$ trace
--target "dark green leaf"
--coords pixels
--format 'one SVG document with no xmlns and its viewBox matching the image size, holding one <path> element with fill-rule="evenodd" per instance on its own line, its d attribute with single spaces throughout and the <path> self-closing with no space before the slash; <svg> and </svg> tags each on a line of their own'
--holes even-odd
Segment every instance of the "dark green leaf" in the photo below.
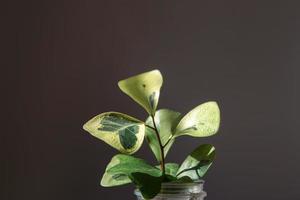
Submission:
<svg viewBox="0 0 300 200">
<path fill-rule="evenodd" d="M 120 141 L 122 145 L 125 149 L 131 149 L 135 145 L 137 140 L 136 133 L 138 133 L 139 129 L 139 126 L 134 125 L 132 126 L 128 126 L 127 128 L 119 130 L 119 135 Z"/>
<path fill-rule="evenodd" d="M 152 176 L 148 174 L 137 172 L 136 173 L 132 173 L 130 177 L 145 199 L 151 199 L 155 197 L 160 191 L 161 187 L 161 183 L 163 179 L 162 177 L 158 177 Z"/>
<path fill-rule="evenodd" d="M 191 178 L 187 176 L 184 176 L 179 178 L 175 181 L 173 182 L 184 183 L 190 183 L 194 182 Z"/>
</svg>

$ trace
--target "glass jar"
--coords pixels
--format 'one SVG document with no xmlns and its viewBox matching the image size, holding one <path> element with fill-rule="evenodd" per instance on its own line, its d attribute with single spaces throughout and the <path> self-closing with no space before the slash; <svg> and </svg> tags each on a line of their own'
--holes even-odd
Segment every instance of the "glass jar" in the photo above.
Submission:
<svg viewBox="0 0 300 200">
<path fill-rule="evenodd" d="M 205 181 L 201 180 L 196 182 L 190 183 L 173 183 L 175 182 L 162 183 L 161 190 L 153 200 L 202 200 L 207 196 L 206 192 L 203 189 L 204 182 Z M 138 200 L 144 200 L 139 190 L 137 188 L 134 192 L 137 197 Z"/>
</svg>

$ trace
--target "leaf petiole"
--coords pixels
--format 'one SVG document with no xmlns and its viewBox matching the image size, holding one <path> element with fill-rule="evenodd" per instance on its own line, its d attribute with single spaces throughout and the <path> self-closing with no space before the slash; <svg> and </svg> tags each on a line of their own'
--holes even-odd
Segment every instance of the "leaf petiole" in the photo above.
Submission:
<svg viewBox="0 0 300 200">
<path fill-rule="evenodd" d="M 164 150 L 164 146 L 162 144 L 160 136 L 156 125 L 154 115 L 151 115 L 152 120 L 154 128 L 155 134 L 156 132 L 157 139 L 159 143 L 161 155 L 161 160 L 160 164 L 163 175 L 164 177 L 165 173 L 165 161 Z"/>
</svg>

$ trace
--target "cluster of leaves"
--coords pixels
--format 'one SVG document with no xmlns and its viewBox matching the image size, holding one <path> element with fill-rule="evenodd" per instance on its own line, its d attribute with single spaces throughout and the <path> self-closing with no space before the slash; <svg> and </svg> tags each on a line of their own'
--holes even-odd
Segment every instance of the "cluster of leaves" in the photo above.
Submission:
<svg viewBox="0 0 300 200">
<path fill-rule="evenodd" d="M 218 132 L 220 121 L 220 111 L 216 102 L 206 102 L 196 107 L 185 115 L 182 115 L 175 111 L 167 109 L 156 110 L 163 81 L 161 73 L 157 70 L 143 73 L 121 81 L 118 84 L 121 90 L 129 96 L 146 110 L 149 115 L 145 122 L 119 112 L 107 112 L 96 116 L 87 122 L 82 128 L 94 136 L 100 139 L 121 152 L 121 154 L 115 155 L 107 166 L 101 181 L 101 185 L 107 187 L 122 185 L 129 183 L 134 183 L 141 192 L 145 199 L 151 199 L 160 191 L 162 182 L 171 182 L 169 181 L 183 182 L 196 181 L 203 177 L 213 162 L 215 155 L 215 148 L 209 144 L 203 144 L 198 147 L 185 159 L 181 165 L 174 163 L 166 163 L 165 158 L 169 150 L 177 137 L 184 135 L 196 137 L 205 137 L 213 135 Z M 129 155 L 136 152 L 142 144 L 145 137 L 160 166 L 152 166 L 143 160 Z"/>
</svg>

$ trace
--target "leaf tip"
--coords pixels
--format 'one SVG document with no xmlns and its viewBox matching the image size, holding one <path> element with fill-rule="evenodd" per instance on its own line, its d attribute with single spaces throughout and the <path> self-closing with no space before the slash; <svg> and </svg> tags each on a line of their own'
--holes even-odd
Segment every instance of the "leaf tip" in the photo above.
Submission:
<svg viewBox="0 0 300 200">
<path fill-rule="evenodd" d="M 85 125 L 84 123 L 82 127 L 83 129 L 84 130 L 88 132 L 90 131 L 89 127 L 88 124 L 89 126 L 89 121 L 85 123 Z"/>
<path fill-rule="evenodd" d="M 103 177 L 102 177 L 100 182 L 100 186 L 105 187 L 107 187 L 107 185 L 106 185 Z"/>
</svg>

